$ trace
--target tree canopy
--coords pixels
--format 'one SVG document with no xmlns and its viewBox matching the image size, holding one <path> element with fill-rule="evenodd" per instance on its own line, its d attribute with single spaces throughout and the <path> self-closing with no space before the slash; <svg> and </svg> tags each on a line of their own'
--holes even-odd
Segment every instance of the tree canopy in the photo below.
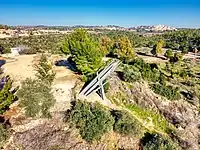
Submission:
<svg viewBox="0 0 200 150">
<path fill-rule="evenodd" d="M 100 49 L 100 45 L 99 42 L 94 39 L 86 30 L 82 29 L 76 29 L 74 32 L 67 36 L 65 40 L 63 41 L 61 49 L 63 53 L 69 54 L 71 55 L 72 61 L 74 61 L 77 68 L 82 74 L 88 76 L 94 73 L 101 67 L 102 63 L 103 54 Z"/>
</svg>

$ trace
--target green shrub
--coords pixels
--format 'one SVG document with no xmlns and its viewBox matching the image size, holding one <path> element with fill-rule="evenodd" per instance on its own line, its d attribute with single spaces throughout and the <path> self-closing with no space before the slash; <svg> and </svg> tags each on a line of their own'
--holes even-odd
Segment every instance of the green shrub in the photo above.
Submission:
<svg viewBox="0 0 200 150">
<path fill-rule="evenodd" d="M 173 57 L 174 55 L 172 50 L 170 49 L 166 50 L 166 51 L 164 55 L 166 57 L 169 59 Z"/>
<path fill-rule="evenodd" d="M 177 52 L 173 55 L 175 56 L 170 58 L 170 62 L 173 62 L 171 63 L 176 62 L 183 60 L 183 54 L 179 52 Z"/>
<path fill-rule="evenodd" d="M 177 144 L 173 143 L 171 139 L 167 139 L 158 134 L 151 134 L 147 132 L 141 140 L 141 143 L 143 150 L 177 150 L 178 148 Z"/>
<path fill-rule="evenodd" d="M 112 128 L 114 123 L 114 119 L 111 114 L 110 111 L 105 108 L 101 105 L 97 103 L 90 103 L 83 101 L 78 100 L 72 108 L 71 112 L 69 114 L 70 121 L 79 129 L 81 137 L 87 141 L 89 142 L 96 141 L 100 140 L 104 133 L 109 132 Z"/>
<path fill-rule="evenodd" d="M 38 115 L 42 117 L 51 117 L 49 110 L 51 106 L 55 103 L 55 99 L 52 92 L 50 91 L 52 90 L 51 85 L 55 77 L 55 73 L 52 69 L 52 65 L 51 64 L 48 60 L 46 55 L 42 54 L 39 60 L 39 63 L 35 65 L 36 71 L 37 71 L 36 75 L 36 79 L 27 78 L 26 80 L 22 82 L 21 88 L 18 92 L 17 94 L 20 100 L 20 106 L 25 108 L 25 113 L 27 116 L 34 117 Z"/>
<path fill-rule="evenodd" d="M 5 127 L 3 124 L 0 124 L 0 149 L 4 149 L 2 148 L 5 143 L 6 140 L 10 137 L 10 133 Z"/>
<path fill-rule="evenodd" d="M 46 83 L 51 85 L 54 79 L 55 79 L 55 75 L 56 75 L 54 71 L 52 70 L 52 66 L 51 62 L 48 61 L 47 55 L 43 54 L 40 56 L 39 63 L 37 64 L 35 64 L 35 68 L 37 72 L 36 75 L 37 78 L 43 82 L 47 82 Z"/>
<path fill-rule="evenodd" d="M 20 106 L 25 108 L 25 113 L 27 116 L 34 117 L 38 115 L 44 117 L 50 117 L 49 108 L 54 104 L 55 100 L 53 95 L 51 92 L 51 87 L 47 84 L 46 83 L 36 79 L 34 80 L 29 78 L 22 82 L 21 89 L 18 91 L 17 96 L 19 97 L 20 101 Z"/>
<path fill-rule="evenodd" d="M 165 79 L 162 74 L 158 68 L 157 64 L 150 64 L 143 62 L 145 61 L 140 58 L 138 58 L 134 60 L 129 64 L 131 65 L 124 65 L 122 75 L 122 79 L 127 82 L 133 82 L 142 79 L 153 82 L 164 82 Z"/>
<path fill-rule="evenodd" d="M 153 84 L 152 83 L 151 88 L 155 93 L 163 96 L 170 100 L 176 100 L 180 99 L 179 87 L 178 89 L 178 87 L 168 86 L 163 85 L 159 84 Z"/>
<path fill-rule="evenodd" d="M 113 111 L 112 113 L 115 118 L 114 128 L 114 132 L 115 131 L 121 134 L 135 136 L 139 136 L 141 133 L 141 128 L 138 122 L 135 120 L 134 119 L 130 113 L 126 111 L 116 110 L 117 111 Z"/>
<path fill-rule="evenodd" d="M 12 82 L 10 78 L 9 77 L 5 77 L 7 81 L 6 83 L 2 83 L 0 84 L 4 84 L 2 89 L 0 91 L 0 114 L 3 114 L 8 108 L 9 110 L 9 106 L 16 100 L 16 95 L 15 97 L 14 92 L 15 90 L 12 91 L 11 89 L 12 87 Z M 1 81 L 3 79 L 2 77 Z"/>
<path fill-rule="evenodd" d="M 133 66 L 131 66 L 125 65 L 123 69 L 123 76 L 122 77 L 124 81 L 129 82 L 134 82 L 140 80 L 141 78 L 142 77 L 140 72 L 139 69 Z"/>
</svg>

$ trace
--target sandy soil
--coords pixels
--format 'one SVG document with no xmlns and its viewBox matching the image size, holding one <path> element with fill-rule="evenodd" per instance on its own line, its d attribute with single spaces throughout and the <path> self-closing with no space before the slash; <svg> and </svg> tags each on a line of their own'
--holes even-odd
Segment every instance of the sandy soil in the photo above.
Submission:
<svg viewBox="0 0 200 150">
<path fill-rule="evenodd" d="M 70 107 L 71 95 L 71 90 L 75 85 L 76 82 L 78 78 L 78 76 L 66 66 L 53 66 L 53 68 L 56 73 L 56 78 L 53 85 L 53 89 L 52 92 L 53 92 L 56 99 L 56 102 L 54 106 L 51 110 L 52 112 L 59 111 L 63 111 Z M 14 81 L 14 86 L 20 85 L 20 82 L 30 77 L 30 78 L 34 78 L 34 74 L 36 73 L 33 66 L 34 64 L 37 60 L 37 55 L 23 55 L 15 56 L 7 55 L 6 63 L 3 67 L 5 75 L 10 75 L 11 77 Z M 52 62 L 60 59 L 66 59 L 59 56 L 53 55 L 51 58 Z M 5 55 L 4 58 L 6 57 Z"/>
</svg>

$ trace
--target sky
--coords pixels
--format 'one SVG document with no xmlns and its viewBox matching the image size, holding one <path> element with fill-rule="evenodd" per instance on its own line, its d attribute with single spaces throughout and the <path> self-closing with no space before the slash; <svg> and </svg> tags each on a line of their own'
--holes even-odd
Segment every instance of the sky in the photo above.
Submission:
<svg viewBox="0 0 200 150">
<path fill-rule="evenodd" d="M 127 27 L 132 27 L 142 25 L 153 25 L 162 24 L 177 27 L 200 28 L 200 0 L 83 0 L 18 0 L 0 0 L 0 24 L 15 25 L 64 25 L 68 26 L 81 25 L 117 25 Z"/>
</svg>

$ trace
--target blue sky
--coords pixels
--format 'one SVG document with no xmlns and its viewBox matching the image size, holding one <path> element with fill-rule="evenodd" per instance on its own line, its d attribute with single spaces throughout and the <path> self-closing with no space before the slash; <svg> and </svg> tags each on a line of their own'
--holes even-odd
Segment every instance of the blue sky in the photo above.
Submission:
<svg viewBox="0 0 200 150">
<path fill-rule="evenodd" d="M 0 0 L 0 24 L 17 25 L 82 25 L 118 25 L 128 27 L 140 25 L 145 25 L 164 24 L 173 26 L 178 27 L 187 27 L 200 28 L 200 0 L 133 0 L 69 0 L 4 0 Z"/>
</svg>

